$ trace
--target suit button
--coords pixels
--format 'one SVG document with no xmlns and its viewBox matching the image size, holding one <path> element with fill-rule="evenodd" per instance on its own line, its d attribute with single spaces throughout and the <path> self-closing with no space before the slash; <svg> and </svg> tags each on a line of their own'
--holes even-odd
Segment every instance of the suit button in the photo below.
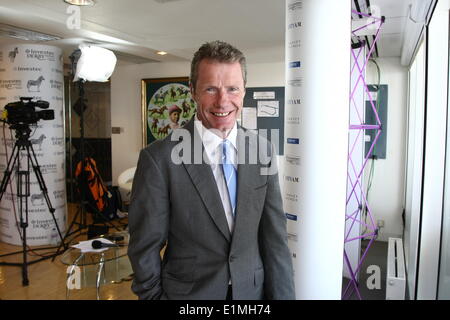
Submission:
<svg viewBox="0 0 450 320">
<path fill-rule="evenodd" d="M 230 263 L 234 261 L 235 259 L 235 257 L 234 256 L 230 256 L 229 259 L 229 261 Z"/>
</svg>

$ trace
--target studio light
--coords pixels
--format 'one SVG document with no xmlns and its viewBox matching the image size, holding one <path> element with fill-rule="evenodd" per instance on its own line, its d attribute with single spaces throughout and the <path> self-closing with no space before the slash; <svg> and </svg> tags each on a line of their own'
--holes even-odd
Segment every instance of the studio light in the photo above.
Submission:
<svg viewBox="0 0 450 320">
<path fill-rule="evenodd" d="M 100 47 L 92 46 L 80 45 L 81 55 L 77 63 L 76 71 L 74 81 L 75 82 L 81 79 L 87 81 L 104 82 L 108 81 L 114 70 L 117 61 L 116 57 L 112 51 Z"/>
</svg>

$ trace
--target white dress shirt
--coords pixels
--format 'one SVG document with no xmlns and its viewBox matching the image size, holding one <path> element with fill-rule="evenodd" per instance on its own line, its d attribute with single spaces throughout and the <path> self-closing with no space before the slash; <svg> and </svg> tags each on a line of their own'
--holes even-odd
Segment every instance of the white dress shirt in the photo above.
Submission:
<svg viewBox="0 0 450 320">
<path fill-rule="evenodd" d="M 228 189 L 224 178 L 221 164 L 222 162 L 222 150 L 221 150 L 223 139 L 211 131 L 206 128 L 198 118 L 196 113 L 194 121 L 195 127 L 201 138 L 205 151 L 204 157 L 206 156 L 211 167 L 218 189 L 226 217 L 230 232 L 233 233 L 234 225 L 234 217 L 229 196 Z M 231 162 L 237 171 L 237 125 L 236 123 L 229 133 L 227 139 L 232 147 L 231 158 Z"/>
</svg>

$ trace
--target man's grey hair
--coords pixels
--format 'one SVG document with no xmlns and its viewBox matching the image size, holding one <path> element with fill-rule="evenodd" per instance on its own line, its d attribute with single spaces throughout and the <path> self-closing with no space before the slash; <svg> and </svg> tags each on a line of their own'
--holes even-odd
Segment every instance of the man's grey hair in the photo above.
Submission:
<svg viewBox="0 0 450 320">
<path fill-rule="evenodd" d="M 198 67 L 201 61 L 205 59 L 208 59 L 223 63 L 230 63 L 239 62 L 241 66 L 244 83 L 244 88 L 247 81 L 247 74 L 246 59 L 244 55 L 241 51 L 229 44 L 225 42 L 216 40 L 216 41 L 208 42 L 202 45 L 194 55 L 193 59 L 191 63 L 191 68 L 190 81 L 193 89 L 195 90 L 198 77 Z"/>
</svg>

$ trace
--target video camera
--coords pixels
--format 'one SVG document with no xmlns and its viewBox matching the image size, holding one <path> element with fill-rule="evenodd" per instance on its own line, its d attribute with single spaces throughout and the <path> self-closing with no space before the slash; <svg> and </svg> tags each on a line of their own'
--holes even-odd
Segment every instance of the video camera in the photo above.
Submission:
<svg viewBox="0 0 450 320">
<path fill-rule="evenodd" d="M 34 102 L 31 97 L 20 97 L 20 101 L 10 103 L 5 106 L 5 110 L 2 117 L 2 120 L 11 125 L 28 125 L 37 123 L 40 120 L 54 120 L 54 110 L 44 110 L 36 111 L 36 108 L 43 109 L 49 109 L 49 102 L 41 100 Z"/>
</svg>

